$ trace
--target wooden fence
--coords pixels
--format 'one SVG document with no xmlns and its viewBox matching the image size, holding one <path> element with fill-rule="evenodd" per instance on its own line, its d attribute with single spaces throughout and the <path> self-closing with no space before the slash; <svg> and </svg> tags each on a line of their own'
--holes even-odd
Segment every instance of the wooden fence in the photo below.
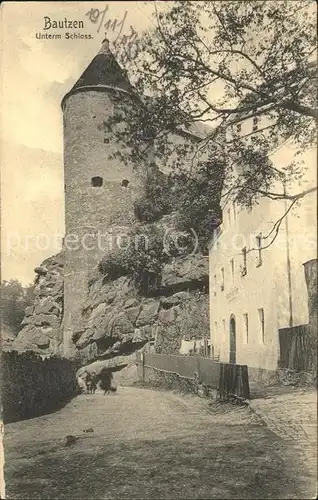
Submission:
<svg viewBox="0 0 318 500">
<path fill-rule="evenodd" d="M 281 329 L 279 331 L 280 355 L 280 368 L 287 368 L 301 372 L 309 372 L 313 369 L 315 352 L 318 346 L 313 342 L 311 338 L 309 325 L 302 325 L 293 327 Z"/>
<path fill-rule="evenodd" d="M 226 399 L 233 395 L 248 400 L 250 396 L 247 366 L 217 362 L 209 358 L 197 356 L 186 356 L 146 353 L 139 353 L 137 357 L 138 373 L 140 381 L 147 382 L 164 377 L 170 379 L 174 377 L 180 379 L 187 380 L 192 388 L 197 382 L 207 388 L 217 391 L 220 398 Z"/>
</svg>

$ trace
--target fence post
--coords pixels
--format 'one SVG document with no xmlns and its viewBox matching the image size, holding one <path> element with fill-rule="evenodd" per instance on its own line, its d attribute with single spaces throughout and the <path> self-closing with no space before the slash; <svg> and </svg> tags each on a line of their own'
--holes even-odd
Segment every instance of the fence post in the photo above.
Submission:
<svg viewBox="0 0 318 500">
<path fill-rule="evenodd" d="M 222 363 L 220 363 L 219 384 L 219 392 L 221 400 L 223 398 L 225 393 L 224 386 L 224 379 L 225 381 L 224 372 L 224 364 Z"/>
<path fill-rule="evenodd" d="M 208 340 L 206 337 L 204 340 L 204 357 L 208 357 Z"/>
<path fill-rule="evenodd" d="M 200 358 L 198 355 L 196 361 L 197 370 L 199 381 L 199 383 L 202 383 L 201 368 L 200 362 Z"/>
<path fill-rule="evenodd" d="M 244 365 L 243 367 L 242 365 L 242 397 L 244 397 L 246 399 L 250 399 L 249 376 L 248 378 L 248 367 Z"/>
<path fill-rule="evenodd" d="M 142 382 L 146 381 L 145 380 L 145 367 L 144 352 L 141 352 L 140 357 L 140 359 L 142 367 Z"/>
</svg>

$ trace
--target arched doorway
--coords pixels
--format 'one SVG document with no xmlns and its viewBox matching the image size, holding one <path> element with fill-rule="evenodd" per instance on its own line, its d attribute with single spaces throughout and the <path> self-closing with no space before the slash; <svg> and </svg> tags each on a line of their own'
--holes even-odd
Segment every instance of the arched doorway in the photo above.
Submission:
<svg viewBox="0 0 318 500">
<path fill-rule="evenodd" d="M 229 359 L 229 363 L 234 364 L 236 363 L 236 324 L 235 317 L 233 314 L 230 318 L 230 348 Z"/>
</svg>

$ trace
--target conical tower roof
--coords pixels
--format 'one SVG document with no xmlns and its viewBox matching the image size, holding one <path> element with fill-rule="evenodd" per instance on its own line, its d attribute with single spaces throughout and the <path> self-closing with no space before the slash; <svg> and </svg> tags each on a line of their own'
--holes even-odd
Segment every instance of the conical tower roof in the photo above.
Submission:
<svg viewBox="0 0 318 500">
<path fill-rule="evenodd" d="M 62 101 L 62 106 L 65 99 L 69 96 L 83 89 L 90 89 L 94 88 L 98 89 L 107 88 L 111 88 L 128 92 L 133 92 L 133 89 L 130 83 L 125 70 L 123 70 L 116 60 L 110 49 L 108 40 L 104 39 L 100 50 L 69 92 L 65 96 Z"/>
</svg>

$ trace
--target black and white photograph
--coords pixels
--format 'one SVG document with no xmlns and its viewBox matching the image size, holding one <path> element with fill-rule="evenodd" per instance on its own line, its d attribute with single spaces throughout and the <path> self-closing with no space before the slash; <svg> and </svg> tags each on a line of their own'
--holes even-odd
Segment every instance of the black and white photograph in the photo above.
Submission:
<svg viewBox="0 0 318 500">
<path fill-rule="evenodd" d="M 4 1 L 1 5 L 1 325 L 0 402 L 0 499 L 60 500 L 313 499 L 317 497 L 317 125 L 317 5 L 313 0 L 92 1 Z"/>
</svg>

